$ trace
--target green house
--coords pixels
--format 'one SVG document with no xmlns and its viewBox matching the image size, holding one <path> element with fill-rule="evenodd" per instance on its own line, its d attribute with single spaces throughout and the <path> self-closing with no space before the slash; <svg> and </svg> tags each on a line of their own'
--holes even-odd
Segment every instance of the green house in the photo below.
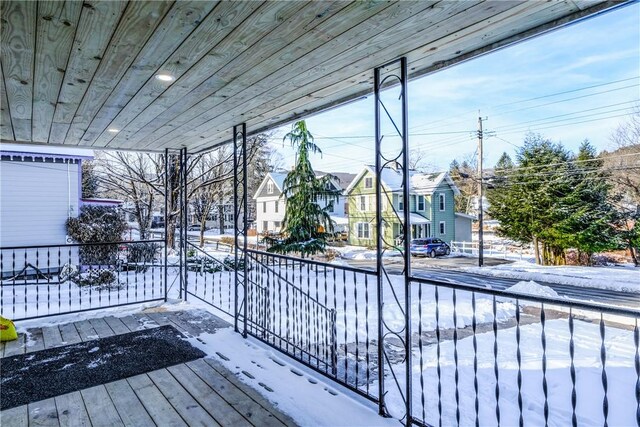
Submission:
<svg viewBox="0 0 640 427">
<path fill-rule="evenodd" d="M 410 169 L 410 197 L 408 208 L 410 212 L 411 238 L 436 237 L 448 242 L 455 240 L 455 222 L 454 197 L 460 193 L 458 189 L 447 172 L 427 174 Z M 375 166 L 367 165 L 354 179 L 346 190 L 348 202 L 349 234 L 349 244 L 359 246 L 376 247 L 376 181 Z M 383 245 L 389 247 L 394 246 L 401 233 L 401 221 L 398 217 L 403 218 L 404 210 L 407 206 L 402 196 L 402 171 L 388 166 L 381 173 L 382 190 Z"/>
</svg>

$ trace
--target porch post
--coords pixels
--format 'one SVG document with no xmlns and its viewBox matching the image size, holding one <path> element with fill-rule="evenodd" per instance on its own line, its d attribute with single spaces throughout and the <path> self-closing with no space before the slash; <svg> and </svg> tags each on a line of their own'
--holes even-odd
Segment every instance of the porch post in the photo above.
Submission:
<svg viewBox="0 0 640 427">
<path fill-rule="evenodd" d="M 181 208 L 181 233 L 182 237 L 181 244 L 181 253 L 183 261 L 183 283 L 184 299 L 187 300 L 188 296 L 187 292 L 188 282 L 188 266 L 187 262 L 188 236 L 187 232 L 188 214 L 188 204 L 187 181 L 188 176 L 187 163 L 187 149 L 183 147 L 180 151 L 180 159 L 181 163 L 180 167 L 181 173 L 181 184 L 180 182 L 182 196 L 181 201 L 182 201 Z"/>
<path fill-rule="evenodd" d="M 167 301 L 168 297 L 168 240 L 168 221 L 169 217 L 168 213 L 169 199 L 170 196 L 169 191 L 169 149 L 165 148 L 164 165 L 164 177 L 165 175 L 164 184 L 164 241 L 165 239 L 164 248 L 164 300 Z"/>
<path fill-rule="evenodd" d="M 235 269 L 234 274 L 235 283 L 234 290 L 234 328 L 236 332 L 240 332 L 246 339 L 247 333 L 247 307 L 246 303 L 248 258 L 247 251 L 247 213 L 248 209 L 247 180 L 246 137 L 246 122 L 233 127 L 234 175 L 234 262 Z M 243 320 L 242 331 L 239 327 L 239 318 L 242 314 Z M 242 273 L 238 267 L 242 263 Z M 239 249 L 242 243 L 242 250 Z"/>
<path fill-rule="evenodd" d="M 408 128 L 407 75 L 407 61 L 405 57 L 376 68 L 374 72 L 376 157 L 375 161 L 376 175 L 376 220 L 377 254 L 378 310 L 378 371 L 379 411 L 381 415 L 390 415 L 385 402 L 387 393 L 398 394 L 404 403 L 405 416 L 403 421 L 407 426 L 411 425 L 412 394 L 411 369 L 411 319 L 410 314 L 411 289 L 410 285 L 411 269 L 410 241 L 411 237 L 410 221 Z M 390 280 L 383 261 L 385 253 L 390 248 L 394 248 L 402 252 L 404 282 L 402 286 L 397 286 Z M 381 180 L 385 169 L 402 173 L 402 185 L 403 211 L 393 204 L 393 196 L 386 191 Z M 398 368 L 398 364 L 392 364 L 386 354 L 385 343 L 390 337 L 402 342 L 404 353 L 404 370 Z M 404 318 L 404 326 L 399 329 L 393 329 L 388 326 L 390 322 L 384 322 L 386 312 L 400 312 Z M 403 242 L 401 247 L 396 247 L 394 234 L 384 235 L 384 225 L 393 230 L 393 223 L 399 223 Z M 385 366 L 396 384 L 388 390 L 384 387 Z M 404 294 L 404 298 L 397 299 L 392 296 L 386 306 L 385 289 L 395 295 Z M 383 196 L 386 200 L 391 212 L 383 218 L 382 201 Z M 399 97 L 397 93 L 383 95 L 382 90 L 388 88 L 393 92 L 399 87 Z M 388 108 L 390 103 L 402 103 L 394 108 Z M 405 379 L 405 386 L 401 386 L 400 377 Z M 401 117 L 396 117 L 399 110 Z M 381 143 L 386 136 L 385 144 Z"/>
</svg>

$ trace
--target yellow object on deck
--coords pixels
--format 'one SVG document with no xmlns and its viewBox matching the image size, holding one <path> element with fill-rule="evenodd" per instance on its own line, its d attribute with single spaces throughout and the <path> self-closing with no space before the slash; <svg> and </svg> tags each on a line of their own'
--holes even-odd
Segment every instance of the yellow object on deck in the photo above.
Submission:
<svg viewBox="0 0 640 427">
<path fill-rule="evenodd" d="M 14 323 L 10 320 L 0 316 L 0 342 L 11 341 L 17 339 L 17 332 Z"/>
</svg>

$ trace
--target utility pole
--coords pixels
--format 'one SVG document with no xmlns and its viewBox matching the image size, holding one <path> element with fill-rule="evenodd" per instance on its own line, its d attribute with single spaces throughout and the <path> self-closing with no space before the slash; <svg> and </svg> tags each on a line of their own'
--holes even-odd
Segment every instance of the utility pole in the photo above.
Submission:
<svg viewBox="0 0 640 427">
<path fill-rule="evenodd" d="M 479 252 L 478 266 L 482 267 L 484 262 L 483 257 L 483 120 L 479 114 L 478 121 L 478 192 L 479 196 L 478 205 L 478 218 L 479 226 L 478 233 L 479 239 L 478 244 Z"/>
</svg>

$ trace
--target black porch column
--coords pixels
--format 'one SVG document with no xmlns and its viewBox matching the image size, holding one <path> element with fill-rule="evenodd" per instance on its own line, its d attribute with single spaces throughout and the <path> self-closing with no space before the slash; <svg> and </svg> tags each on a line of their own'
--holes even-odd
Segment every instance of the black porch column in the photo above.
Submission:
<svg viewBox="0 0 640 427">
<path fill-rule="evenodd" d="M 247 233 L 248 226 L 247 221 L 248 202 L 247 189 L 246 129 L 246 122 L 233 127 L 234 175 L 234 249 L 235 271 L 234 276 L 235 280 L 234 293 L 234 329 L 245 337 L 247 336 L 247 306 L 246 302 L 247 286 Z M 242 317 L 242 328 L 240 331 L 239 322 L 239 317 Z"/>
<path fill-rule="evenodd" d="M 409 180 L 407 77 L 407 61 L 405 57 L 374 69 L 376 147 L 376 217 L 378 296 L 378 319 L 379 411 L 381 415 L 389 415 L 385 400 L 388 394 L 396 394 L 400 396 L 405 405 L 405 415 L 402 420 L 407 426 L 411 425 L 411 341 L 410 284 L 411 269 L 410 260 L 410 213 Z M 397 249 L 402 253 L 404 281 L 402 286 L 394 285 L 384 264 L 384 254 L 391 249 Z M 392 195 L 383 188 L 381 178 L 384 174 L 401 174 L 403 206 L 401 211 L 399 204 L 394 205 Z M 385 344 L 390 338 L 401 343 L 404 354 L 404 369 L 398 367 L 399 363 L 391 364 L 386 353 Z M 389 327 L 390 322 L 385 322 L 385 313 L 399 313 L 404 317 L 404 326 L 398 330 Z M 383 218 L 383 197 L 388 205 L 393 213 Z M 385 385 L 385 370 L 394 382 L 387 390 Z M 393 235 L 394 223 L 401 231 L 400 236 Z M 405 381 L 404 388 L 400 383 L 403 376 Z M 396 241 L 397 236 L 402 240 L 401 245 Z"/>
</svg>

